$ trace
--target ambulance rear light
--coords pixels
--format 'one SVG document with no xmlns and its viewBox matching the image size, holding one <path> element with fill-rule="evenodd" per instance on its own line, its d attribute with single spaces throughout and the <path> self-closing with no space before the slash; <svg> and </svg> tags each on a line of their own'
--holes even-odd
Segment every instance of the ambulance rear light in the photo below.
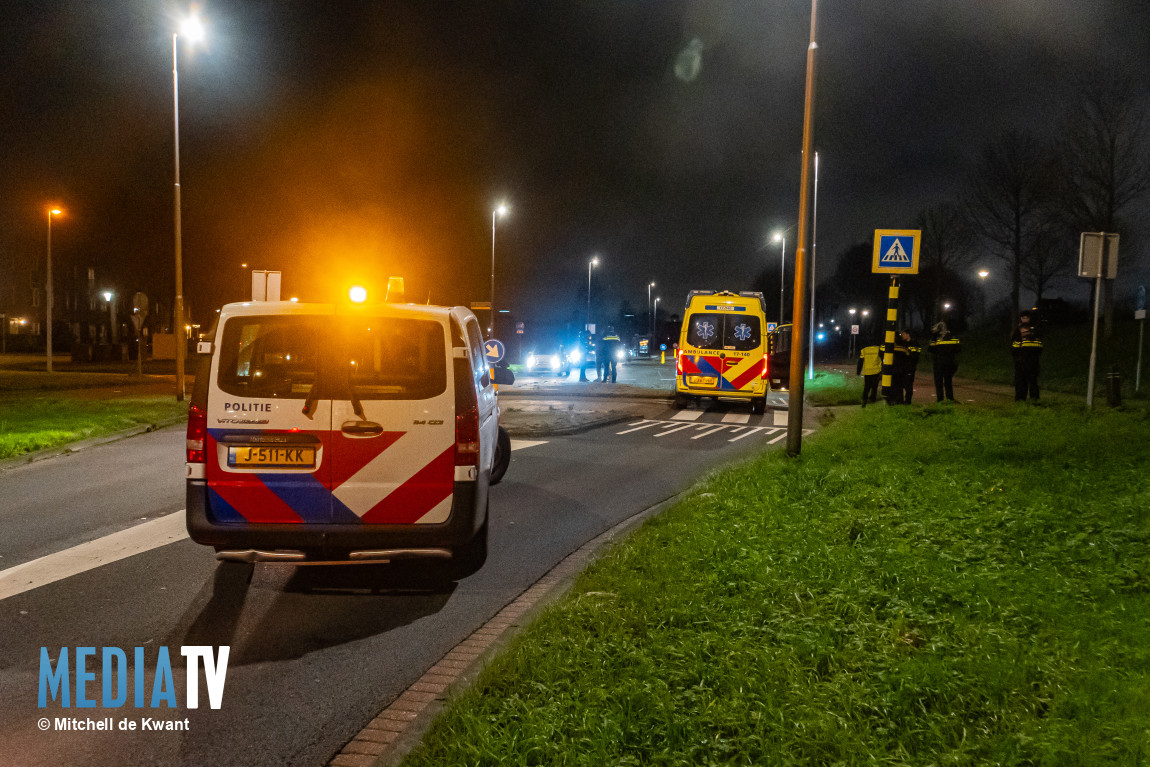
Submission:
<svg viewBox="0 0 1150 767">
<path fill-rule="evenodd" d="M 675 349 L 676 368 L 677 374 L 683 374 L 683 366 L 681 357 L 682 353 L 682 349 Z"/>
<path fill-rule="evenodd" d="M 206 463 L 205 443 L 207 427 L 206 409 L 195 404 L 189 406 L 188 417 L 188 422 L 186 434 L 186 459 L 188 463 Z"/>
<path fill-rule="evenodd" d="M 763 358 L 763 365 L 762 367 L 761 378 L 765 380 L 769 377 L 769 354 L 764 353 Z"/>
</svg>

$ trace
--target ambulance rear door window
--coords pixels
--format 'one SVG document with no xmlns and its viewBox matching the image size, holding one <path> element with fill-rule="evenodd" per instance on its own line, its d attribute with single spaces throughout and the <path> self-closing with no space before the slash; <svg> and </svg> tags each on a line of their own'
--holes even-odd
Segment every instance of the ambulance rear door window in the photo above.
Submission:
<svg viewBox="0 0 1150 767">
<path fill-rule="evenodd" d="M 744 351 L 753 351 L 761 346 L 761 322 L 759 316 L 725 315 L 723 342 L 723 348 L 727 350 Z"/>
<path fill-rule="evenodd" d="M 723 345 L 722 337 L 723 333 L 723 316 L 719 314 L 707 313 L 696 313 L 689 316 L 687 320 L 689 324 L 686 339 L 687 345 L 700 349 L 711 350 L 721 349 Z"/>
</svg>

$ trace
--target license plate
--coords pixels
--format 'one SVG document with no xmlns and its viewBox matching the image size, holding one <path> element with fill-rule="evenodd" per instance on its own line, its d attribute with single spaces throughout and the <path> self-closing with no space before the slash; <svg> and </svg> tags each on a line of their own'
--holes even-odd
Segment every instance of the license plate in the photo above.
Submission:
<svg viewBox="0 0 1150 767">
<path fill-rule="evenodd" d="M 692 375 L 687 378 L 688 386 L 709 387 L 714 388 L 717 384 L 717 377 L 709 376 L 696 376 Z"/>
<path fill-rule="evenodd" d="M 234 467 L 257 468 L 315 468 L 315 447 L 287 447 L 283 446 L 269 447 L 256 447 L 229 447 L 228 458 L 228 465 Z"/>
</svg>

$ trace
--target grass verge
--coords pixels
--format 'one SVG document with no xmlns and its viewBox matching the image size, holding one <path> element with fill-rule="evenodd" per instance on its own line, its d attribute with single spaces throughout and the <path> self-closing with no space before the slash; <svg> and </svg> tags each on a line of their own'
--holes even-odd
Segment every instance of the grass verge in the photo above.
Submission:
<svg viewBox="0 0 1150 767">
<path fill-rule="evenodd" d="M 851 405 L 860 405 L 863 385 L 863 380 L 861 376 L 850 375 L 835 371 L 816 370 L 814 379 L 806 382 L 804 391 L 806 402 L 816 406 Z"/>
<path fill-rule="evenodd" d="M 111 399 L 78 399 L 48 396 L 7 396 L 0 403 L 0 459 L 9 458 L 79 440 L 107 435 L 139 425 L 170 422 L 187 413 L 187 402 L 177 402 L 170 396 L 161 396 Z"/>
<path fill-rule="evenodd" d="M 687 499 L 648 524 L 581 575 L 569 596 L 547 609 L 448 709 L 406 765 L 473 764 L 1146 764 L 1150 759 L 1150 493 L 1145 413 L 1104 412 L 1091 416 L 1074 407 L 1015 407 L 980 411 L 931 406 L 853 410 L 806 443 L 802 459 L 789 460 L 776 451 L 709 477 Z"/>
</svg>

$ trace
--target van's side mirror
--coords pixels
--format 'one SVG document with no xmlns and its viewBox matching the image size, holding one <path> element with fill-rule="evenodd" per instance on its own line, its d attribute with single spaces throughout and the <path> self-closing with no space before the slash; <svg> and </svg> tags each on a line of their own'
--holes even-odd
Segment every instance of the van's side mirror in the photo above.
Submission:
<svg viewBox="0 0 1150 767">
<path fill-rule="evenodd" d="M 497 385 L 510 385 L 514 383 L 515 377 L 513 373 L 509 368 L 501 367 L 495 367 L 491 370 L 493 371 L 494 381 Z"/>
</svg>

